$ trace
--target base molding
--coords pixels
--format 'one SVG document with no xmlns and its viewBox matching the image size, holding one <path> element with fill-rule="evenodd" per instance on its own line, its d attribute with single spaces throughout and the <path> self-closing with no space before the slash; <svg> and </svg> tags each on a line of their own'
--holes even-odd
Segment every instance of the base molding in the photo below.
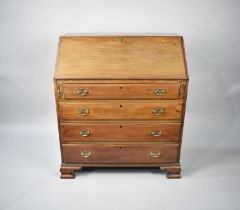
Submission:
<svg viewBox="0 0 240 210">
<path fill-rule="evenodd" d="M 75 172 L 79 171 L 83 168 L 81 167 L 159 167 L 161 171 L 167 172 L 166 173 L 167 178 L 172 179 L 177 179 L 181 178 L 181 174 L 180 176 L 181 170 L 180 163 L 159 164 L 70 164 L 62 163 L 60 170 L 62 179 L 71 179 L 75 178 Z"/>
</svg>

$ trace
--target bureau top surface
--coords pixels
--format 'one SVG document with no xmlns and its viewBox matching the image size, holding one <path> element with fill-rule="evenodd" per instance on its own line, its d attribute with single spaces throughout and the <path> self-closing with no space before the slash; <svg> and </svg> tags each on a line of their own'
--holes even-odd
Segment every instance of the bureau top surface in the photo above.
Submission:
<svg viewBox="0 0 240 210">
<path fill-rule="evenodd" d="M 181 36 L 102 36 L 66 35 L 60 37 L 59 42 L 57 59 L 56 64 L 55 78 L 58 79 L 187 79 L 188 75 L 185 60 L 183 40 Z"/>
</svg>

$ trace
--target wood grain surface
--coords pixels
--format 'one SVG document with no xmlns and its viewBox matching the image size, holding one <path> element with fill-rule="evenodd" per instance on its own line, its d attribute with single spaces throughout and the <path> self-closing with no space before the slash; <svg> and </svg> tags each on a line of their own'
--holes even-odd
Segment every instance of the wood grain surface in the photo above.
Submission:
<svg viewBox="0 0 240 210">
<path fill-rule="evenodd" d="M 92 84 L 70 83 L 72 84 L 67 83 L 63 83 L 62 87 L 63 91 L 64 99 L 75 99 L 79 100 L 92 99 L 179 99 L 180 83 L 178 82 L 175 83 L 168 83 L 146 84 L 120 84 L 122 83 L 116 84 Z M 162 95 L 158 95 L 154 92 L 160 89 L 166 91 Z M 86 95 L 82 95 L 78 94 L 79 90 L 87 91 Z"/>
<path fill-rule="evenodd" d="M 177 161 L 178 144 L 143 144 L 145 145 L 137 144 L 123 144 L 125 143 L 120 144 L 102 143 L 98 144 L 63 144 L 63 159 L 64 163 L 173 163 Z M 89 152 L 92 154 L 88 157 L 82 157 L 80 152 Z M 152 157 L 150 152 L 158 152 L 160 153 L 159 157 Z"/>
<path fill-rule="evenodd" d="M 84 101 L 74 102 L 59 102 L 59 105 L 61 117 L 62 120 L 107 120 L 105 119 L 111 120 L 111 119 L 115 120 L 119 120 L 123 119 L 128 120 L 149 120 L 172 119 L 181 119 L 182 109 L 183 102 L 179 101 L 167 101 L 145 100 L 137 100 L 139 101 L 131 100 L 112 100 L 108 101 L 104 100 L 94 101 L 88 101 Z M 164 110 L 162 114 L 158 116 L 153 113 L 153 110 L 158 108 Z M 81 109 L 88 110 L 88 115 L 84 116 L 78 113 L 78 110 L 83 110 Z"/>
<path fill-rule="evenodd" d="M 88 122 L 82 123 L 84 122 L 72 123 L 61 123 L 61 134 L 63 142 L 102 142 L 106 141 L 111 142 L 130 142 L 134 141 L 136 142 L 140 141 L 147 142 L 179 142 L 180 123 L 171 123 L 149 122 L 113 122 L 105 121 L 103 122 Z M 88 131 L 89 133 L 86 137 L 79 134 L 82 131 Z M 154 131 L 160 132 L 159 136 L 155 136 L 151 133 Z"/>
<path fill-rule="evenodd" d="M 187 75 L 183 51 L 183 41 L 181 36 L 115 36 L 117 37 L 109 36 L 94 37 L 90 36 L 64 36 L 60 38 L 55 76 L 56 79 L 65 79 L 69 78 L 80 79 L 160 79 L 158 78 L 187 79 Z"/>
</svg>

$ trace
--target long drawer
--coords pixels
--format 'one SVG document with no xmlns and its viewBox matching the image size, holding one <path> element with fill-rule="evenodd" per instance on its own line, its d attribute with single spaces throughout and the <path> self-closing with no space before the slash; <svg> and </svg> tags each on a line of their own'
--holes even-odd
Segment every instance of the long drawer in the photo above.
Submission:
<svg viewBox="0 0 240 210">
<path fill-rule="evenodd" d="M 166 141 L 171 142 L 178 142 L 179 140 L 180 123 L 170 123 L 148 122 L 113 122 L 106 121 L 102 122 L 92 122 L 64 123 L 60 123 L 62 140 L 64 142 L 84 142 L 113 141 L 111 142 L 118 141 L 122 142 L 127 141 L 132 142 L 137 141 L 160 142 Z"/>
<path fill-rule="evenodd" d="M 63 160 L 64 163 L 173 163 L 177 161 L 178 147 L 180 146 L 177 144 L 127 144 L 121 143 L 123 144 L 108 144 L 97 143 L 93 144 L 62 144 Z"/>
<path fill-rule="evenodd" d="M 59 102 L 60 118 L 63 120 L 108 120 L 142 120 L 148 120 L 171 119 L 181 119 L 183 102 L 179 101 L 170 100 L 166 101 L 146 100 L 109 100 L 93 101 L 89 101 L 71 102 Z"/>
<path fill-rule="evenodd" d="M 69 84 L 67 83 L 63 83 L 63 89 L 62 87 L 63 94 L 65 99 L 179 99 L 180 84 L 176 82 L 177 83 L 165 83 L 143 84 L 85 84 L 73 83 Z"/>
</svg>

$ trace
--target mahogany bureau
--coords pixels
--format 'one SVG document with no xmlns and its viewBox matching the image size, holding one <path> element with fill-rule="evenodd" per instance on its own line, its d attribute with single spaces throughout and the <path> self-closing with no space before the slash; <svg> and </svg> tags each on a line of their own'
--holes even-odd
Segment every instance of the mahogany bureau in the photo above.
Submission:
<svg viewBox="0 0 240 210">
<path fill-rule="evenodd" d="M 62 178 L 74 178 L 75 172 L 85 167 L 157 167 L 166 172 L 168 178 L 179 178 L 181 170 L 180 165 L 180 154 L 187 93 L 188 77 L 183 40 L 182 36 L 91 36 L 74 34 L 61 36 L 59 42 L 54 80 L 59 133 L 62 164 L 60 170 Z"/>
</svg>

